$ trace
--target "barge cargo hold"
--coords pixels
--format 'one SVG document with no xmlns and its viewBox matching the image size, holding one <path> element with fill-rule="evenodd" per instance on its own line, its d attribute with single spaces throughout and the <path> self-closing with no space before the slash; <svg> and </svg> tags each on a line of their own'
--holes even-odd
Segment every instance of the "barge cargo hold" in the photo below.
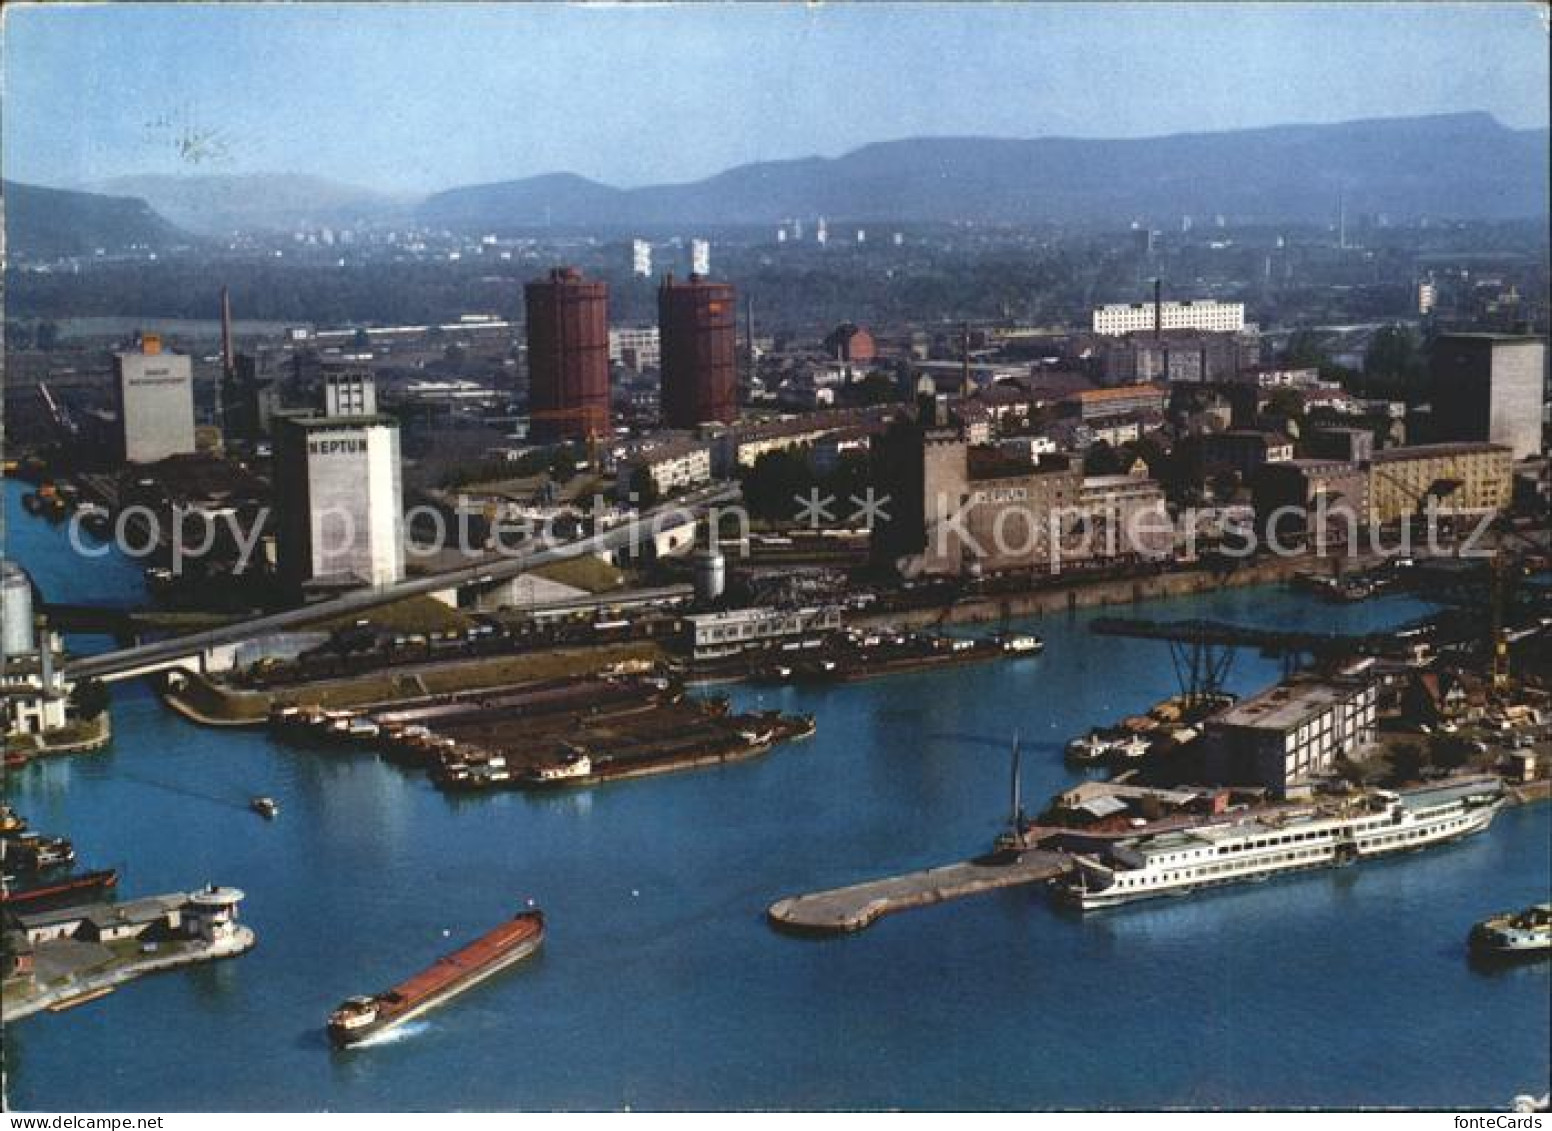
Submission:
<svg viewBox="0 0 1552 1131">
<path fill-rule="evenodd" d="M 340 1048 L 350 1047 L 389 1030 L 445 1002 L 535 952 L 542 943 L 545 931 L 543 912 L 534 910 L 523 912 L 455 952 L 441 958 L 420 973 L 380 994 L 348 998 L 328 1017 L 327 1030 L 331 1041 Z"/>
</svg>

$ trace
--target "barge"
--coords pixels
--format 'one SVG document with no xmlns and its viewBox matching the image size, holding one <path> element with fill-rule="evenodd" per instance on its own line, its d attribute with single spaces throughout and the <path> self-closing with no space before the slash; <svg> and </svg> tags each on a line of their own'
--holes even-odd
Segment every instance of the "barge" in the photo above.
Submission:
<svg viewBox="0 0 1552 1131">
<path fill-rule="evenodd" d="M 347 999 L 331 1013 L 326 1024 L 329 1037 L 338 1048 L 350 1047 L 392 1029 L 440 1005 L 534 953 L 543 941 L 545 930 L 543 911 L 531 910 L 519 914 L 459 950 L 436 960 L 430 967 L 386 991 L 370 996 L 358 996 Z"/>
<path fill-rule="evenodd" d="M 116 887 L 119 878 L 116 869 L 80 873 L 63 879 L 25 888 L 12 887 L 13 876 L 6 876 L 0 879 L 0 905 L 8 907 L 52 901 L 77 902 L 87 897 L 108 891 Z"/>
</svg>

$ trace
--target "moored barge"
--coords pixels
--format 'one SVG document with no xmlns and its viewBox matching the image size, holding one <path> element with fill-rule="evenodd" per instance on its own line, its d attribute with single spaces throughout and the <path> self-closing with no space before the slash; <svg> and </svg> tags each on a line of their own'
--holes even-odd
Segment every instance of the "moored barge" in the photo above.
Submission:
<svg viewBox="0 0 1552 1131">
<path fill-rule="evenodd" d="M 328 1018 L 327 1031 L 332 1043 L 341 1048 L 353 1046 L 395 1027 L 442 1004 L 475 985 L 532 954 L 542 943 L 545 931 L 544 914 L 536 909 L 521 913 L 457 951 L 438 959 L 428 968 L 388 990 L 375 995 L 350 997 L 334 1010 Z"/>
</svg>

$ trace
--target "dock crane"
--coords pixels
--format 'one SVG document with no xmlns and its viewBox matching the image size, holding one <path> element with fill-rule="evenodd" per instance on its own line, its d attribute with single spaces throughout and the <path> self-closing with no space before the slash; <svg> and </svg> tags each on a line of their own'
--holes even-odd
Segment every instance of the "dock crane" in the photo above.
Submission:
<svg viewBox="0 0 1552 1131">
<path fill-rule="evenodd" d="M 66 436 L 73 437 L 78 434 L 78 426 L 66 408 L 55 398 L 45 382 L 40 381 L 37 386 L 39 395 L 50 417 L 57 428 Z"/>
</svg>

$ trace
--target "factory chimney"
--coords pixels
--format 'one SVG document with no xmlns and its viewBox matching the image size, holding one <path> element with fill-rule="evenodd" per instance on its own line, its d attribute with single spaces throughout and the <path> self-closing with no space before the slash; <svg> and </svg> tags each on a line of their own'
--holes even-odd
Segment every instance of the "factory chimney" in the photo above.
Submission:
<svg viewBox="0 0 1552 1131">
<path fill-rule="evenodd" d="M 962 402 L 968 401 L 971 391 L 970 342 L 970 335 L 968 322 L 961 322 L 961 389 L 960 394 Z"/>
<path fill-rule="evenodd" d="M 235 363 L 231 316 L 230 289 L 224 284 L 220 291 L 221 314 L 221 371 L 216 383 L 214 402 L 214 420 L 218 432 L 224 435 L 225 430 L 224 407 L 223 401 L 235 378 Z"/>
</svg>

